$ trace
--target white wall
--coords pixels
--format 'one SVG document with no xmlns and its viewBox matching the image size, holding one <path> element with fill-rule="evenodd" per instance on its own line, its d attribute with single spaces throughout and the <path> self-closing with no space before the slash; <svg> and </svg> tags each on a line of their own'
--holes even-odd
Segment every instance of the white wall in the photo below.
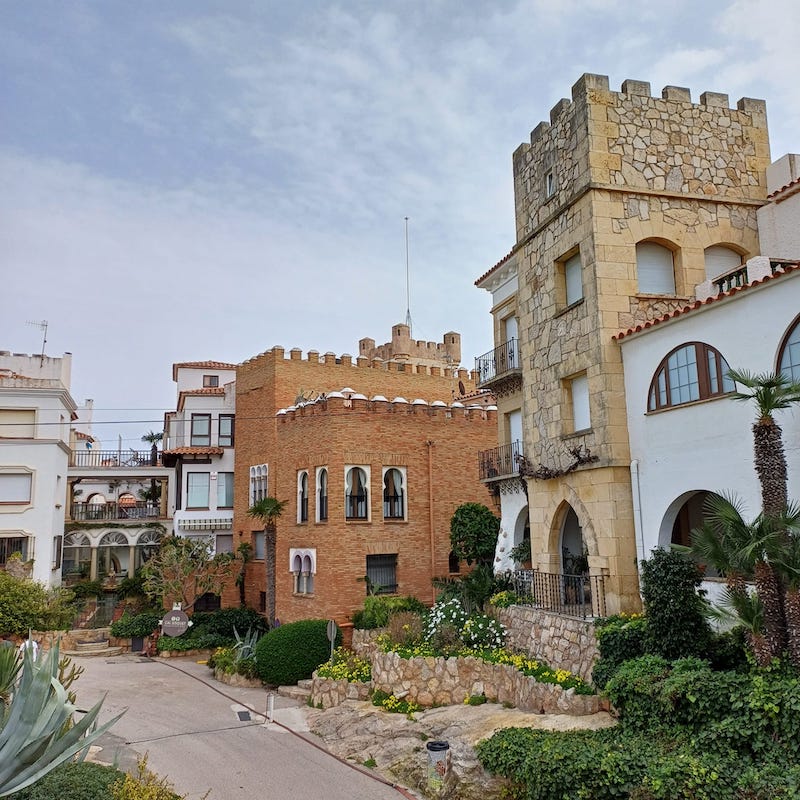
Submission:
<svg viewBox="0 0 800 800">
<path fill-rule="evenodd" d="M 676 407 L 646 415 L 648 388 L 659 363 L 672 349 L 687 342 L 702 341 L 716 348 L 733 368 L 761 372 L 774 372 L 778 351 L 783 338 L 800 310 L 800 272 L 792 272 L 628 337 L 621 341 L 624 367 L 631 455 L 638 466 L 639 486 L 634 485 L 634 505 L 641 507 L 636 519 L 638 557 L 647 557 L 655 546 L 669 544 L 674 517 L 688 494 L 700 490 L 733 492 L 746 502 L 748 517 L 754 517 L 761 507 L 760 488 L 753 464 L 752 427 L 756 413 L 754 405 L 725 397 Z M 781 427 L 789 470 L 789 496 L 800 501 L 800 407 L 776 413 L 776 420 Z"/>
</svg>

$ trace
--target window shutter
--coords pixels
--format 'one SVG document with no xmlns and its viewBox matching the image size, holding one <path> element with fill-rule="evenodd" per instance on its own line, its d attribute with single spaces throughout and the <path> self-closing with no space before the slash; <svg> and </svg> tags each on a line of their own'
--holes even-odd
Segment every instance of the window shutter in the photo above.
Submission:
<svg viewBox="0 0 800 800">
<path fill-rule="evenodd" d="M 645 294 L 658 294 L 675 295 L 675 290 L 673 256 L 672 252 L 667 248 L 652 242 L 645 242 L 636 245 L 638 285 L 638 292 Z"/>
</svg>

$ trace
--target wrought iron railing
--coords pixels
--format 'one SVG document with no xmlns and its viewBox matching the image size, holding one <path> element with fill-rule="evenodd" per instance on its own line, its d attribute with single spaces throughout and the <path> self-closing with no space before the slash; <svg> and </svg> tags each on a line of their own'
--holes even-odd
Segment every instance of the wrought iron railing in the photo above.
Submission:
<svg viewBox="0 0 800 800">
<path fill-rule="evenodd" d="M 140 467 L 161 466 L 161 451 L 157 451 L 154 458 L 151 450 L 116 450 L 112 451 L 104 450 L 75 450 L 71 451 L 70 466 L 75 467 L 99 467 L 103 468 L 126 467 Z"/>
<path fill-rule="evenodd" d="M 479 468 L 479 479 L 483 480 L 517 474 L 519 470 L 519 459 L 522 455 L 522 443 L 520 440 L 488 450 L 478 452 Z"/>
<path fill-rule="evenodd" d="M 594 575 L 573 575 L 558 573 L 548 573 L 537 570 L 516 570 L 512 577 L 515 591 L 520 597 L 530 599 L 535 606 L 561 615 L 585 619 L 606 616 L 606 606 L 604 576 Z"/>
<path fill-rule="evenodd" d="M 403 493 L 390 495 L 384 492 L 383 499 L 384 518 L 389 519 L 404 519 L 404 497 Z"/>
<path fill-rule="evenodd" d="M 115 502 L 97 503 L 72 503 L 71 518 L 74 521 L 87 521 L 141 519 L 158 519 L 161 513 L 159 503 L 145 501 L 139 501 L 129 504 L 119 504 Z"/>
<path fill-rule="evenodd" d="M 521 368 L 519 349 L 519 343 L 517 339 L 513 338 L 489 352 L 475 359 L 475 369 L 478 375 L 477 386 L 481 387 L 512 372 L 519 372 Z"/>
<path fill-rule="evenodd" d="M 366 493 L 360 494 L 347 494 L 345 498 L 346 519 L 368 519 L 368 506 Z"/>
</svg>

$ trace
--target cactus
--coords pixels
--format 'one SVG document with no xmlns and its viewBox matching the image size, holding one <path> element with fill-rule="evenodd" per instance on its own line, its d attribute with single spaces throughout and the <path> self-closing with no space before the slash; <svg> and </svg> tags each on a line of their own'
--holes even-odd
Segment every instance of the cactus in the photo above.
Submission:
<svg viewBox="0 0 800 800">
<path fill-rule="evenodd" d="M 72 719 L 75 707 L 70 701 L 65 688 L 59 681 L 59 647 L 56 643 L 50 650 L 35 659 L 30 651 L 25 647 L 21 676 L 18 686 L 12 692 L 11 700 L 0 720 L 0 797 L 5 797 L 34 783 L 57 766 L 76 756 L 81 757 L 88 749 L 89 744 L 98 738 L 118 720 L 121 714 L 98 727 L 96 721 L 103 701 L 101 700 L 78 721 Z"/>
</svg>

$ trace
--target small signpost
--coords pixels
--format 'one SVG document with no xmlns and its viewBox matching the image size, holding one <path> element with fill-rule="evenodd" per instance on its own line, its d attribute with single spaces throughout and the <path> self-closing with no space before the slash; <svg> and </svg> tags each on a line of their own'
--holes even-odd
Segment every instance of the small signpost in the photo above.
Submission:
<svg viewBox="0 0 800 800">
<path fill-rule="evenodd" d="M 182 609 L 174 609 L 165 613 L 161 625 L 163 634 L 172 637 L 180 636 L 185 633 L 191 623 L 190 622 L 187 614 Z"/>
<path fill-rule="evenodd" d="M 335 643 L 337 632 L 337 626 L 335 620 L 329 620 L 327 624 L 327 637 L 330 643 L 331 649 L 331 654 L 330 658 L 332 662 Z"/>
</svg>

